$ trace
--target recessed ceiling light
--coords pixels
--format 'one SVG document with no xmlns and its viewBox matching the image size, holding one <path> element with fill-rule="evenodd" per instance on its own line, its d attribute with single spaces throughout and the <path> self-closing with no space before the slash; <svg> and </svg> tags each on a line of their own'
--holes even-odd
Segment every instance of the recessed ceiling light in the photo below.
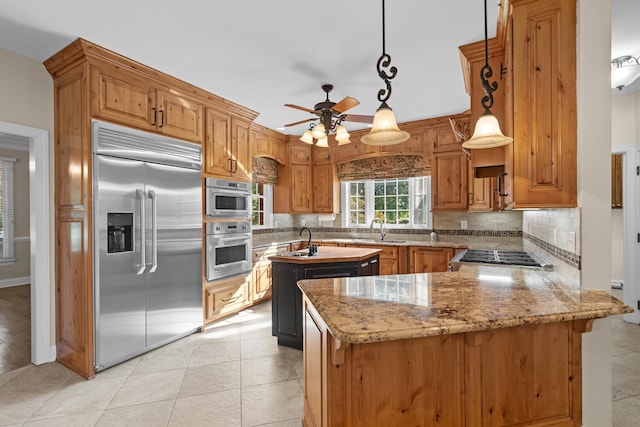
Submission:
<svg viewBox="0 0 640 427">
<path fill-rule="evenodd" d="M 277 127 L 276 130 L 280 130 L 281 131 L 286 129 L 285 127 L 281 126 L 282 127 Z"/>
</svg>

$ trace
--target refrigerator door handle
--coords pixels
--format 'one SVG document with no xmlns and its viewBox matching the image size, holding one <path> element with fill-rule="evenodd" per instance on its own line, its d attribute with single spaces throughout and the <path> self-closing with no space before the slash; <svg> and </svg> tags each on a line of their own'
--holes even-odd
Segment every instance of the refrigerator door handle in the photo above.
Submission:
<svg viewBox="0 0 640 427">
<path fill-rule="evenodd" d="M 145 217 L 146 219 L 145 205 L 145 194 L 144 190 L 138 189 L 136 191 L 137 198 L 141 199 L 140 200 L 140 263 L 135 266 L 140 268 L 136 272 L 137 276 L 143 274 L 146 268 L 146 224 Z"/>
<path fill-rule="evenodd" d="M 156 271 L 158 266 L 157 241 L 157 196 L 153 190 L 149 190 L 148 195 L 152 202 L 152 266 L 148 272 L 152 273 Z"/>
</svg>

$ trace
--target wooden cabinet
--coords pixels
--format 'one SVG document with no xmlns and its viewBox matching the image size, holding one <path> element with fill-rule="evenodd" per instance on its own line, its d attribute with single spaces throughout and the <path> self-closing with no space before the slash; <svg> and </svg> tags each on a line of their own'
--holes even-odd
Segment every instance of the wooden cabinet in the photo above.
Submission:
<svg viewBox="0 0 640 427">
<path fill-rule="evenodd" d="M 511 208 L 564 207 L 577 207 L 577 116 L 576 81 L 576 0 L 511 0 L 512 12 L 511 31 L 512 45 L 508 51 L 512 56 L 512 71 L 509 78 L 512 85 L 513 131 L 514 142 L 507 151 L 505 167 L 508 174 L 505 188 L 509 194 L 507 202 Z"/>
<path fill-rule="evenodd" d="M 335 166 L 331 164 L 322 164 L 313 166 L 313 212 L 322 213 L 340 213 L 340 184 L 336 173 Z"/>
<path fill-rule="evenodd" d="M 287 147 L 286 140 L 286 136 L 270 129 L 265 128 L 252 122 L 250 133 L 250 157 L 263 157 L 270 158 L 277 161 L 278 163 L 283 164 L 287 161 L 286 149 Z"/>
<path fill-rule="evenodd" d="M 90 66 L 91 84 L 91 112 L 92 116 L 149 131 L 153 131 L 177 138 L 202 143 L 204 126 L 203 113 L 204 108 L 202 103 L 180 92 L 161 85 L 150 80 L 140 73 L 109 64 L 102 64 Z"/>
<path fill-rule="evenodd" d="M 204 164 L 204 173 L 223 178 L 231 178 L 242 181 L 251 181 L 251 160 L 249 150 L 249 131 L 250 123 L 214 109 L 208 108 L 205 133 Z"/>
<path fill-rule="evenodd" d="M 312 187 L 312 170 L 310 165 L 291 164 L 291 212 L 296 213 L 308 213 L 313 211 L 312 196 L 313 198 Z"/>
<path fill-rule="evenodd" d="M 379 272 L 380 275 L 388 275 L 403 274 L 407 273 L 407 246 L 376 245 L 372 244 L 355 244 L 349 243 L 344 246 L 351 247 L 372 248 L 381 250 L 379 257 L 380 261 Z"/>
<path fill-rule="evenodd" d="M 409 250 L 409 273 L 420 273 L 443 272 L 448 270 L 449 262 L 454 254 L 454 249 L 450 248 L 420 247 L 411 247 Z"/>
<path fill-rule="evenodd" d="M 611 206 L 613 208 L 623 208 L 623 154 L 613 154 L 611 157 Z"/>
<path fill-rule="evenodd" d="M 432 211 L 447 210 L 466 210 L 468 198 L 467 189 L 468 184 L 467 179 L 467 157 L 465 153 L 460 150 L 456 151 L 434 152 L 432 159 L 432 177 L 431 181 L 432 191 Z"/>
<path fill-rule="evenodd" d="M 241 275 L 218 281 L 214 284 L 206 285 L 204 288 L 203 300 L 204 304 L 204 323 L 207 324 L 235 313 L 251 305 L 252 299 L 250 286 L 252 278 L 251 274 Z"/>
<path fill-rule="evenodd" d="M 84 40 L 78 39 L 43 63 L 53 79 L 55 128 L 55 224 L 56 260 L 55 277 L 56 311 L 55 316 L 57 361 L 85 378 L 94 377 L 94 363 L 93 226 L 93 193 L 91 122 L 94 118 L 196 142 L 202 142 L 204 137 L 203 107 L 207 106 L 249 122 L 256 118 L 257 113 Z M 215 311 L 215 297 L 205 310 Z M 250 294 L 244 291 L 243 297 Z"/>
<path fill-rule="evenodd" d="M 312 303 L 305 297 L 303 301 L 304 337 L 304 426 L 370 425 L 393 426 L 426 425 L 459 426 L 526 426 L 538 425 L 570 427 L 582 425 L 581 335 L 585 330 L 586 321 L 572 321 L 494 329 L 483 331 L 363 343 L 348 343 L 335 338 Z"/>
<path fill-rule="evenodd" d="M 271 298 L 272 294 L 272 266 L 271 262 L 267 257 L 281 254 L 290 251 L 290 244 L 276 244 L 271 246 L 255 249 L 253 250 L 252 291 L 252 301 L 255 303 Z"/>
</svg>

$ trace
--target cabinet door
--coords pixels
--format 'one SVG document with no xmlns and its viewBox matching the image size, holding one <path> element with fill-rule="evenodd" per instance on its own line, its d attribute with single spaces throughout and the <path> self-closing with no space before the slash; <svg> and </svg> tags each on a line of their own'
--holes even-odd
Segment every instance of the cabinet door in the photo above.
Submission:
<svg viewBox="0 0 640 427">
<path fill-rule="evenodd" d="M 251 181 L 251 162 L 249 140 L 250 123 L 242 120 L 232 119 L 232 138 L 231 161 L 231 171 L 233 178 L 243 181 Z"/>
<path fill-rule="evenodd" d="M 443 272 L 447 271 L 449 262 L 453 252 L 451 248 L 411 248 L 410 253 L 410 273 Z"/>
<path fill-rule="evenodd" d="M 453 152 L 438 152 L 433 154 L 432 171 L 432 189 L 433 197 L 432 210 L 466 210 L 468 197 L 467 192 L 467 159 L 466 154 L 461 151 L 455 151 Z"/>
<path fill-rule="evenodd" d="M 275 140 L 271 140 L 271 151 L 273 158 L 277 161 L 282 164 L 286 164 L 287 157 L 286 153 L 288 146 L 285 142 L 273 139 Z"/>
<path fill-rule="evenodd" d="M 611 169 L 612 173 L 611 180 L 611 193 L 612 197 L 611 208 L 622 208 L 623 206 L 623 160 L 623 154 L 613 154 L 611 158 Z"/>
<path fill-rule="evenodd" d="M 313 164 L 316 165 L 325 165 L 331 163 L 331 151 L 335 146 L 333 143 L 329 148 L 323 147 L 318 147 L 315 145 L 312 146 L 312 150 Z"/>
<path fill-rule="evenodd" d="M 253 150 L 252 157 L 271 157 L 271 145 L 270 141 L 269 136 L 262 132 L 252 131 L 250 135 L 251 147 Z"/>
<path fill-rule="evenodd" d="M 334 171 L 334 166 L 330 164 L 326 164 L 322 165 L 317 165 L 313 167 L 313 212 L 326 213 L 331 213 L 339 210 L 337 206 L 334 205 L 334 201 L 338 203 L 339 197 L 336 197 L 336 192 L 339 192 L 339 185 L 336 179 Z"/>
<path fill-rule="evenodd" d="M 241 275 L 219 282 L 215 285 L 205 287 L 204 301 L 205 309 L 204 311 L 205 323 L 209 323 L 213 321 L 230 315 L 240 311 L 251 304 L 251 295 L 249 287 L 249 283 L 251 279 L 251 274 L 247 275 Z"/>
<path fill-rule="evenodd" d="M 291 144 L 291 164 L 306 164 L 306 165 L 310 164 L 311 156 L 311 145 L 305 144 Z"/>
<path fill-rule="evenodd" d="M 155 91 L 153 86 L 147 81 L 135 73 L 122 68 L 91 65 L 91 116 L 144 130 L 154 130 L 158 114 L 155 105 Z"/>
<path fill-rule="evenodd" d="M 231 164 L 231 118 L 227 115 L 211 109 L 207 109 L 205 136 L 204 157 L 204 169 L 205 173 L 226 178 L 230 176 Z"/>
<path fill-rule="evenodd" d="M 446 123 L 446 125 L 440 126 L 440 125 L 432 130 L 432 137 L 434 146 L 433 150 L 434 152 L 453 151 L 461 151 L 461 142 L 458 141 L 449 123 Z"/>
<path fill-rule="evenodd" d="M 252 283 L 253 287 L 253 294 L 252 299 L 254 302 L 271 297 L 272 271 L 271 261 L 263 261 L 255 264 L 253 267 L 253 279 Z"/>
<path fill-rule="evenodd" d="M 511 2 L 513 9 L 513 73 L 514 124 L 513 165 L 514 178 L 512 184 L 514 207 L 577 207 L 577 145 L 576 78 L 576 0 L 539 0 L 534 2 L 517 0 Z"/>
<path fill-rule="evenodd" d="M 291 167 L 291 208 L 292 212 L 312 212 L 312 206 L 311 201 L 312 193 L 312 188 L 311 184 L 312 180 L 311 168 L 310 165 L 301 165 L 293 164 Z"/>
<path fill-rule="evenodd" d="M 202 143 L 204 131 L 203 108 L 203 104 L 175 92 L 171 92 L 164 90 L 157 90 L 156 95 L 158 112 L 157 123 L 157 128 L 158 132 L 174 137 L 199 143 Z"/>
</svg>

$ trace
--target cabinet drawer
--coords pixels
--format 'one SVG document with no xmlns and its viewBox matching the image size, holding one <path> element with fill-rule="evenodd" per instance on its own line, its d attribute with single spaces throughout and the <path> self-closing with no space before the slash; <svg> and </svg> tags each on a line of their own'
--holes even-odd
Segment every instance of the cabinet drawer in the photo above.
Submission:
<svg viewBox="0 0 640 427">
<path fill-rule="evenodd" d="M 375 245 L 367 245 L 355 244 L 357 245 L 348 244 L 349 247 L 369 248 L 376 249 L 381 249 L 382 251 L 379 255 L 381 259 L 393 259 L 397 260 L 399 255 L 399 249 L 397 246 Z"/>
<path fill-rule="evenodd" d="M 253 249 L 253 262 L 255 263 L 260 261 L 264 261 L 268 260 L 268 257 L 281 254 L 289 251 L 289 244 L 277 244 L 269 246 Z"/>
<path fill-rule="evenodd" d="M 237 312 L 251 304 L 250 284 L 251 274 L 247 275 L 243 275 L 222 281 L 216 284 L 207 286 L 205 290 L 205 322 L 207 323 Z"/>
</svg>

